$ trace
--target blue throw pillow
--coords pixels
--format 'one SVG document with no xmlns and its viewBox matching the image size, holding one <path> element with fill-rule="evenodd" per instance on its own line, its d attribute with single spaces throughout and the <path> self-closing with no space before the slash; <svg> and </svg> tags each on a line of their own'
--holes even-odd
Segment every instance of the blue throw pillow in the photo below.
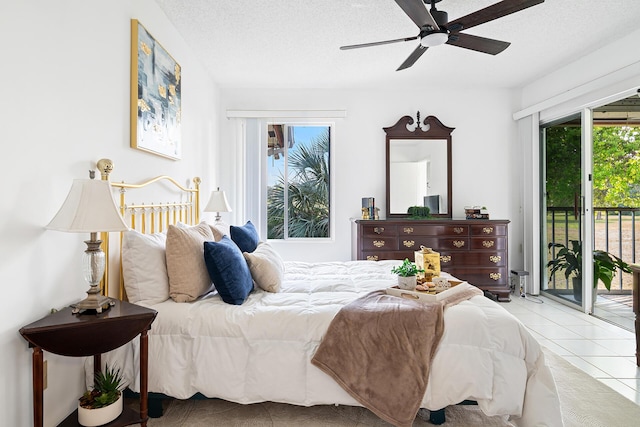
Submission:
<svg viewBox="0 0 640 427">
<path fill-rule="evenodd" d="M 208 241 L 204 242 L 204 257 L 206 266 L 210 277 L 223 301 L 229 304 L 240 305 L 245 301 L 249 294 L 253 289 L 252 277 L 247 263 L 237 245 L 226 235 L 218 242 L 212 242 Z"/>
<path fill-rule="evenodd" d="M 231 238 L 241 250 L 241 252 L 253 252 L 257 248 L 259 241 L 259 237 L 256 229 L 254 225 L 249 221 L 243 226 L 230 226 L 230 232 Z"/>
</svg>

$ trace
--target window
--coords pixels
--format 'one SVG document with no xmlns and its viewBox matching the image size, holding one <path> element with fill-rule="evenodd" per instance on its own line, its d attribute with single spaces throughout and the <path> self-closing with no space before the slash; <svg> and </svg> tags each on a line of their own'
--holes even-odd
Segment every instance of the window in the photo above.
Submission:
<svg viewBox="0 0 640 427">
<path fill-rule="evenodd" d="M 332 126 L 324 124 L 270 123 L 267 126 L 267 195 L 266 199 L 267 225 L 267 239 L 314 238 L 330 238 L 330 153 Z"/>
</svg>

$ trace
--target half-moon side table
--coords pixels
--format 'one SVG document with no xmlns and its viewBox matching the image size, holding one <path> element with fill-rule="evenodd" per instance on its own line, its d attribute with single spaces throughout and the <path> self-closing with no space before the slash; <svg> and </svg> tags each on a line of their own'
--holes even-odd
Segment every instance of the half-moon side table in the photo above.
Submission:
<svg viewBox="0 0 640 427">
<path fill-rule="evenodd" d="M 99 314 L 72 314 L 72 308 L 68 307 L 45 317 L 20 329 L 21 334 L 33 349 L 33 406 L 35 427 L 43 427 L 43 350 L 56 354 L 73 357 L 94 356 L 94 371 L 98 372 L 101 367 L 101 354 L 122 346 L 140 334 L 140 413 L 126 406 L 119 418 L 106 425 L 110 427 L 120 427 L 140 423 L 142 427 L 146 427 L 148 418 L 148 331 L 157 314 L 155 310 L 122 301 L 116 301 L 115 305 Z M 76 410 L 65 419 L 59 426 L 79 426 Z"/>
<path fill-rule="evenodd" d="M 632 271 L 633 282 L 632 295 L 632 304 L 633 312 L 635 316 L 635 320 L 636 350 L 636 362 L 638 367 L 640 367 L 640 264 L 631 264 L 630 267 Z"/>
</svg>

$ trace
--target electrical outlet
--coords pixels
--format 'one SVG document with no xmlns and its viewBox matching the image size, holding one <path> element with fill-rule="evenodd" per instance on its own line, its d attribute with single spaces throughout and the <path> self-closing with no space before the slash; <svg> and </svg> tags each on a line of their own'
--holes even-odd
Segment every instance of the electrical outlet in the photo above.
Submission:
<svg viewBox="0 0 640 427">
<path fill-rule="evenodd" d="M 43 363 L 43 390 L 47 388 L 48 382 L 48 371 L 47 366 L 48 368 L 48 362 L 45 360 Z"/>
</svg>

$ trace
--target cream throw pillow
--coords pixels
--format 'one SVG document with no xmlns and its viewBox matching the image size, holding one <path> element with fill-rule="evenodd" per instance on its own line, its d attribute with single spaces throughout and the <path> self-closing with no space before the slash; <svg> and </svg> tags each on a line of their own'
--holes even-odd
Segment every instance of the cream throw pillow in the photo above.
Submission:
<svg viewBox="0 0 640 427">
<path fill-rule="evenodd" d="M 204 259 L 204 241 L 214 241 L 214 236 L 208 224 L 203 222 L 195 226 L 187 228 L 170 225 L 167 232 L 166 247 L 166 261 L 169 280 L 169 296 L 177 302 L 189 302 L 208 292 L 211 288 L 211 282 Z"/>
<path fill-rule="evenodd" d="M 258 287 L 268 292 L 278 292 L 281 286 L 284 275 L 284 264 L 278 253 L 267 243 L 261 242 L 253 253 L 244 252 L 243 255 L 249 267 L 253 280 Z"/>
<path fill-rule="evenodd" d="M 165 258 L 165 251 L 166 233 L 143 234 L 135 230 L 130 230 L 124 233 L 122 243 L 122 272 L 128 301 L 132 303 L 140 302 L 149 305 L 163 302 L 169 298 L 169 283 Z"/>
</svg>

